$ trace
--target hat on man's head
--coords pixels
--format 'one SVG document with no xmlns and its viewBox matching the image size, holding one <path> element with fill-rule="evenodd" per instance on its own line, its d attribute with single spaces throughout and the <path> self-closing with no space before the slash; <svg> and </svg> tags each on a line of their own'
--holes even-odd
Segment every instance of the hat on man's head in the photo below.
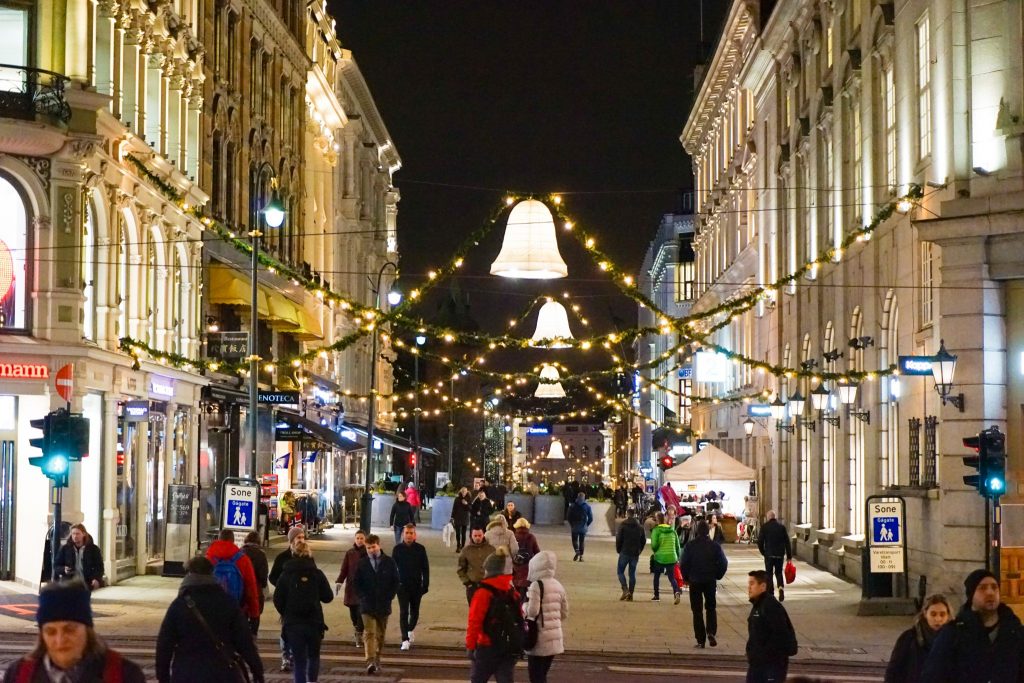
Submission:
<svg viewBox="0 0 1024 683">
<path fill-rule="evenodd" d="M 966 591 L 966 598 L 969 603 L 972 599 L 974 594 L 980 584 L 985 578 L 990 577 L 994 579 L 998 582 L 998 578 L 989 570 L 980 568 L 971 572 L 965 579 L 964 584 Z"/>
<path fill-rule="evenodd" d="M 303 525 L 297 525 L 288 530 L 287 538 L 290 545 L 296 537 L 301 534 L 305 536 L 305 529 Z"/>
<path fill-rule="evenodd" d="M 50 622 L 63 621 L 77 622 L 89 626 L 93 626 L 93 618 L 91 610 L 91 598 L 89 589 L 80 581 L 74 581 L 63 583 L 50 583 L 40 591 L 36 619 L 38 625 L 42 626 Z"/>
<path fill-rule="evenodd" d="M 510 559 L 503 545 L 494 553 L 488 556 L 483 562 L 484 577 L 487 578 L 511 573 L 511 564 Z"/>
</svg>

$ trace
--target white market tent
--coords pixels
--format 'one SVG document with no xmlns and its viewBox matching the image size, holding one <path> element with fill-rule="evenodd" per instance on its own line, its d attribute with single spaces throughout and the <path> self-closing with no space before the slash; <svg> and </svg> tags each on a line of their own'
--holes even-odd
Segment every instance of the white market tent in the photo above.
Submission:
<svg viewBox="0 0 1024 683">
<path fill-rule="evenodd" d="M 740 462 L 718 448 L 711 444 L 707 444 L 702 449 L 682 463 L 664 471 L 664 481 L 675 482 L 732 481 L 743 481 L 748 482 L 756 478 L 756 471 Z"/>
</svg>

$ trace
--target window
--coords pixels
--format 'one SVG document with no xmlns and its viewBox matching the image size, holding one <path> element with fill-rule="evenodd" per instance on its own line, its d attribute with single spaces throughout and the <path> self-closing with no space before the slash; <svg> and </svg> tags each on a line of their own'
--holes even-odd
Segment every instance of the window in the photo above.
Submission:
<svg viewBox="0 0 1024 683">
<path fill-rule="evenodd" d="M 86 201 L 86 207 L 85 222 L 83 230 L 82 257 L 83 307 L 83 315 L 82 320 L 83 328 L 82 335 L 84 339 L 95 341 L 96 337 L 96 237 L 97 226 L 94 208 L 92 202 Z"/>
<path fill-rule="evenodd" d="M 811 494 L 810 467 L 810 458 L 811 442 L 808 430 L 799 424 L 801 416 L 791 414 L 799 439 L 799 519 L 801 524 L 808 524 L 812 522 L 810 516 Z M 802 342 L 801 363 L 810 359 L 810 337 L 806 333 Z M 809 401 L 807 391 L 809 387 L 805 380 L 798 380 L 798 390 L 802 389 L 801 394 Z M 799 383 L 804 383 L 804 387 L 799 387 Z"/>
<path fill-rule="evenodd" d="M 0 6 L 0 63 L 20 66 L 23 65 L 30 66 L 32 61 L 29 51 L 30 38 L 32 27 L 32 18 L 30 6 L 19 6 L 20 3 L 14 3 L 14 6 Z M 10 70 L 10 75 L 4 74 L 4 80 L 11 78 L 24 78 Z"/>
<path fill-rule="evenodd" d="M 850 133 L 852 138 L 851 181 L 852 194 L 851 203 L 853 222 L 858 227 L 864 223 L 863 200 L 863 145 L 860 104 L 858 98 L 851 101 L 851 117 Z"/>
<path fill-rule="evenodd" d="M 934 245 L 930 242 L 921 242 L 920 299 L 920 327 L 923 328 L 932 325 L 934 318 L 934 291 L 935 267 Z"/>
<path fill-rule="evenodd" d="M 892 192 L 896 185 L 896 117 L 894 75 L 893 68 L 891 64 L 883 69 L 882 78 L 884 113 L 885 167 L 885 184 Z"/>
<path fill-rule="evenodd" d="M 916 26 L 917 64 L 917 93 L 918 109 L 919 159 L 923 159 L 931 153 L 931 124 L 930 120 L 931 108 L 930 70 L 931 64 L 929 28 L 929 19 L 926 11 Z"/>
<path fill-rule="evenodd" d="M 29 243 L 28 220 L 25 201 L 16 187 L 4 177 L 0 176 L 0 211 L 5 219 L 0 225 L 0 329 L 24 329 L 28 328 L 27 311 L 27 293 L 29 285 Z"/>
<path fill-rule="evenodd" d="M 828 25 L 825 30 L 825 48 L 826 70 L 832 69 L 834 56 L 834 39 L 833 26 L 831 21 L 828 21 Z"/>
<path fill-rule="evenodd" d="M 836 235 L 834 229 L 835 200 L 834 196 L 834 152 L 831 134 L 823 134 L 820 139 L 822 150 L 821 158 L 822 168 L 819 174 L 820 183 L 819 194 L 820 209 L 819 214 L 822 220 L 822 231 L 819 240 L 819 244 L 826 245 L 830 239 L 836 247 L 842 242 L 841 235 Z"/>
</svg>

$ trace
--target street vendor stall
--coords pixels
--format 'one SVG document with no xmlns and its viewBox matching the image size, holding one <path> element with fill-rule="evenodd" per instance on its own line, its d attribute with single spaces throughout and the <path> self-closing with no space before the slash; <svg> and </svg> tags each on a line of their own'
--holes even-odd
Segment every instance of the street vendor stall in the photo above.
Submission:
<svg viewBox="0 0 1024 683">
<path fill-rule="evenodd" d="M 744 497 L 750 493 L 750 483 L 756 479 L 756 471 L 745 465 L 713 445 L 707 444 L 702 449 L 682 463 L 665 471 L 664 478 L 681 497 L 696 494 L 703 495 L 713 491 L 718 494 L 725 493 L 724 497 L 718 495 L 721 514 L 725 516 L 723 523 L 727 541 L 735 541 L 735 520 L 744 514 Z"/>
</svg>

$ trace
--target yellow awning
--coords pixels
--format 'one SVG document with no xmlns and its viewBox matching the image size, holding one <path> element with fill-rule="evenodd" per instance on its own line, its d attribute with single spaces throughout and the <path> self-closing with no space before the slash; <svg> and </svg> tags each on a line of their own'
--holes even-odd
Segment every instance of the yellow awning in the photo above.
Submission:
<svg viewBox="0 0 1024 683">
<path fill-rule="evenodd" d="M 321 322 L 321 317 L 317 311 L 306 308 L 298 308 L 297 312 L 299 315 L 301 323 L 300 328 L 293 333 L 296 338 L 303 340 L 323 339 L 323 334 Z"/>
<path fill-rule="evenodd" d="M 312 300 L 309 309 L 302 307 L 281 294 L 260 286 L 257 299 L 258 303 L 258 315 L 267 322 L 272 328 L 292 334 L 298 339 L 303 340 L 323 339 L 323 332 L 318 309 L 322 304 Z M 209 268 L 209 277 L 206 290 L 209 303 L 243 307 L 251 307 L 251 282 L 239 272 L 224 264 L 212 263 Z"/>
<path fill-rule="evenodd" d="M 296 306 L 289 300 L 279 294 L 271 293 L 267 293 L 270 306 L 270 312 L 268 316 L 268 321 L 271 327 L 284 331 L 290 331 L 300 327 L 300 317 Z"/>
<path fill-rule="evenodd" d="M 251 307 L 251 282 L 229 266 L 214 263 L 209 266 L 209 279 L 205 290 L 208 302 L 214 304 Z M 258 314 L 262 317 L 268 317 L 270 310 L 265 291 L 258 291 L 257 302 Z"/>
</svg>

